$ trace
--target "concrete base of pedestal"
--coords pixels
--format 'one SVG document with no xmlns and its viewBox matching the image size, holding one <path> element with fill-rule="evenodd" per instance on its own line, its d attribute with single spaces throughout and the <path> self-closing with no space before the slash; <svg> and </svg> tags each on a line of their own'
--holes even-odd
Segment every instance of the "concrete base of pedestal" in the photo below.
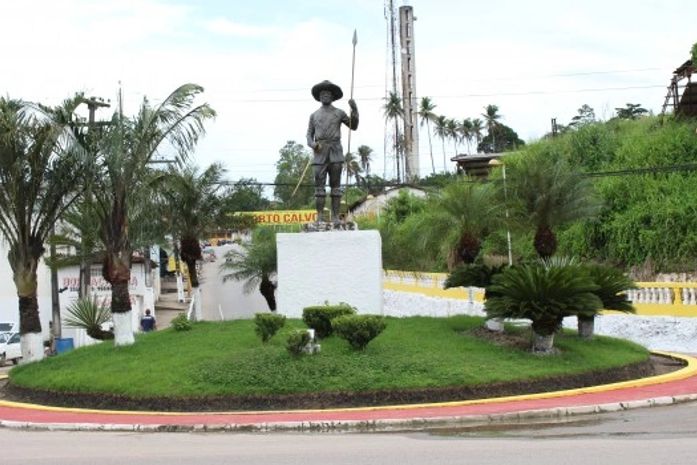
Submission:
<svg viewBox="0 0 697 465">
<path fill-rule="evenodd" d="M 382 314 L 383 306 L 381 239 L 378 231 L 333 231 L 329 232 L 295 233 L 277 233 L 277 252 L 278 274 L 277 301 L 278 313 L 295 318 L 301 317 L 303 308 L 315 305 L 347 303 L 356 308 L 358 313 Z"/>
</svg>

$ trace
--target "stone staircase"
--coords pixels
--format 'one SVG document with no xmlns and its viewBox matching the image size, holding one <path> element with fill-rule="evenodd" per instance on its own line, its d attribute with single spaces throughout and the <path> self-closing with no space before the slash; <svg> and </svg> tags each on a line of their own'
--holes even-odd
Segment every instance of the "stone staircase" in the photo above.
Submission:
<svg viewBox="0 0 697 465">
<path fill-rule="evenodd" d="M 161 291 L 159 299 L 155 305 L 155 314 L 158 329 L 165 329 L 169 327 L 172 320 L 180 314 L 188 312 L 189 303 L 187 299 L 185 302 L 179 302 L 177 296 L 177 292 L 176 277 L 161 277 Z"/>
</svg>

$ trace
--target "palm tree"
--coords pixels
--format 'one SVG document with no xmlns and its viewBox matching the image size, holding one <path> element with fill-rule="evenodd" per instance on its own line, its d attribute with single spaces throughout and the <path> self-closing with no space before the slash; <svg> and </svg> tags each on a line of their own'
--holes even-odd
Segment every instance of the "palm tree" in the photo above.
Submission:
<svg viewBox="0 0 697 465">
<path fill-rule="evenodd" d="M 461 263 L 473 263 L 480 252 L 482 240 L 502 221 L 502 208 L 500 203 L 496 201 L 496 193 L 490 185 L 459 180 L 448 185 L 434 197 L 429 198 L 426 208 L 419 216 L 418 222 L 412 229 L 415 235 L 414 239 L 424 253 L 434 250 L 440 250 L 442 256 L 446 257 L 448 269 L 452 270 Z"/>
<path fill-rule="evenodd" d="M 430 123 L 437 117 L 433 111 L 437 106 L 432 101 L 429 97 L 422 97 L 419 109 L 417 113 L 421 119 L 420 125 L 422 126 L 426 123 L 427 128 L 429 147 L 430 156 L 432 164 L 432 173 L 436 174 L 435 167 L 432 146 L 431 132 Z"/>
<path fill-rule="evenodd" d="M 489 135 L 491 135 L 492 143 L 491 152 L 495 153 L 498 152 L 496 145 L 495 135 L 496 129 L 499 124 L 499 120 L 503 117 L 498 113 L 499 109 L 498 106 L 489 104 L 485 108 L 485 112 L 481 116 L 484 118 L 487 129 Z"/>
<path fill-rule="evenodd" d="M 35 361 L 44 358 L 37 295 L 37 266 L 45 250 L 44 245 L 54 225 L 66 209 L 79 197 L 87 159 L 69 127 L 57 123 L 52 119 L 51 110 L 46 114 L 41 114 L 29 108 L 21 101 L 0 97 L 0 206 L 0 235 L 9 247 L 8 259 L 19 299 L 19 314 L 23 361 Z M 66 101 L 63 106 L 74 105 L 72 101 Z"/>
<path fill-rule="evenodd" d="M 360 176 L 361 168 L 358 161 L 353 153 L 350 152 L 346 154 L 345 160 L 347 176 L 347 185 L 348 183 L 348 178 L 352 176 L 356 179 L 356 184 L 360 184 Z"/>
<path fill-rule="evenodd" d="M 458 124 L 456 120 L 452 119 L 447 119 L 447 136 L 453 141 L 454 147 L 454 151 L 453 156 L 457 156 L 457 146 L 460 139 L 460 134 L 458 128 Z"/>
<path fill-rule="evenodd" d="M 358 146 L 358 154 L 360 159 L 360 163 L 362 171 L 366 173 L 366 176 L 370 176 L 370 169 L 371 155 L 373 151 L 371 148 L 365 145 Z"/>
<path fill-rule="evenodd" d="M 475 146 L 475 150 L 479 151 L 478 147 L 482 139 L 482 135 L 483 125 L 482 120 L 478 118 L 474 118 L 471 122 L 472 123 L 471 130 L 471 135 L 474 139 L 476 144 Z"/>
<path fill-rule="evenodd" d="M 130 271 L 133 249 L 129 232 L 129 209 L 133 207 L 134 193 L 145 188 L 143 176 L 147 165 L 166 142 L 177 153 L 180 160 L 185 160 L 193 150 L 199 138 L 204 132 L 204 121 L 215 116 L 214 110 L 207 104 L 194 105 L 194 100 L 204 89 L 196 84 L 187 84 L 178 88 L 158 105 L 152 106 L 145 98 L 137 115 L 131 118 L 124 118 L 120 111 L 114 114 L 111 127 L 100 140 L 100 165 L 101 171 L 95 180 L 94 198 L 96 203 L 100 237 L 105 247 L 105 258 L 102 271 L 103 277 L 112 285 L 112 297 L 111 310 L 114 321 L 115 345 L 128 345 L 134 342 L 129 291 Z"/>
<path fill-rule="evenodd" d="M 164 193 L 173 215 L 174 232 L 180 240 L 180 257 L 187 265 L 194 303 L 193 320 L 201 320 L 201 297 L 196 262 L 202 259 L 200 241 L 205 233 L 213 229 L 220 207 L 220 200 L 216 192 L 220 189 L 220 182 L 225 171 L 221 163 L 214 163 L 201 173 L 196 166 L 188 165 L 181 170 L 170 169 L 166 181 Z"/>
<path fill-rule="evenodd" d="M 471 143 L 473 136 L 472 130 L 473 124 L 471 118 L 465 118 L 460 122 L 458 130 L 461 138 L 467 145 L 467 154 L 471 153 Z"/>
<path fill-rule="evenodd" d="M 434 131 L 437 136 L 441 138 L 442 143 L 443 157 L 443 166 L 444 172 L 447 171 L 447 166 L 445 148 L 445 140 L 448 136 L 448 120 L 444 115 L 440 115 L 435 118 L 434 123 Z"/>
<path fill-rule="evenodd" d="M 400 160 L 402 150 L 399 142 L 401 133 L 399 129 L 399 121 L 404 115 L 404 111 L 401 98 L 396 92 L 390 92 L 388 97 L 384 98 L 384 102 L 383 111 L 386 122 L 394 121 L 395 129 L 395 136 L 393 148 L 394 148 L 396 153 L 397 177 L 398 183 L 401 179 Z"/>
<path fill-rule="evenodd" d="M 252 241 L 243 243 L 240 249 L 235 248 L 226 253 L 224 262 L 220 268 L 222 272 L 229 271 L 231 272 L 223 275 L 223 282 L 231 279 L 240 280 L 245 280 L 244 290 L 247 294 L 257 287 L 264 298 L 271 311 L 276 311 L 275 293 L 276 285 L 273 280 L 277 270 L 276 232 L 270 228 L 260 227 L 254 231 Z"/>
<path fill-rule="evenodd" d="M 592 187 L 587 178 L 582 177 L 564 160 L 554 154 L 537 151 L 531 151 L 520 157 L 511 159 L 508 164 L 510 173 L 507 179 L 507 190 L 513 219 L 521 225 L 535 228 L 534 247 L 541 258 L 551 257 L 557 249 L 557 240 L 553 228 L 595 214 L 599 208 L 593 194 Z"/>
</svg>

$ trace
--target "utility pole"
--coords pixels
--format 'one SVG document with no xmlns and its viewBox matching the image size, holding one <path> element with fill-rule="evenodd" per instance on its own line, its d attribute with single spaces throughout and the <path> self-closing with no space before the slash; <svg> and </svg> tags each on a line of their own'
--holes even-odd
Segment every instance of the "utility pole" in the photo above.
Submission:
<svg viewBox="0 0 697 465">
<path fill-rule="evenodd" d="M 551 118 L 551 127 L 552 137 L 556 137 L 558 134 L 557 118 Z"/>
<path fill-rule="evenodd" d="M 51 324 L 52 328 L 53 342 L 52 350 L 55 351 L 55 340 L 62 338 L 62 326 L 60 310 L 59 294 L 63 291 L 59 289 L 58 281 L 57 268 L 55 263 L 56 257 L 56 247 L 54 243 L 51 243 L 49 249 L 51 264 L 50 276 L 52 304 L 52 319 Z M 83 258 L 81 259 L 80 272 L 79 297 L 89 297 L 89 283 L 91 279 L 91 275 L 90 271 L 91 263 L 87 265 L 84 256 L 84 239 L 83 241 Z M 95 126 L 95 113 L 97 108 L 104 107 L 110 107 L 109 103 L 105 103 L 103 99 L 94 97 L 86 98 L 82 97 L 79 102 L 87 104 L 89 112 L 88 125 L 88 134 Z M 54 224 L 51 231 L 51 236 L 55 236 L 56 232 Z M 89 191 L 85 194 L 89 195 Z"/>
</svg>

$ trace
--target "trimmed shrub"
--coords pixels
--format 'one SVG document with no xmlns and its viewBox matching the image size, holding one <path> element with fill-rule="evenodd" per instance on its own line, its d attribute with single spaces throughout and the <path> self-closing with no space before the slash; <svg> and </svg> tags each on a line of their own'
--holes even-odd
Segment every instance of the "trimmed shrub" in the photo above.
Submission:
<svg viewBox="0 0 697 465">
<path fill-rule="evenodd" d="M 352 315 L 356 313 L 355 309 L 347 304 L 314 306 L 304 308 L 303 313 L 303 322 L 309 327 L 315 330 L 316 337 L 321 339 L 329 336 L 333 333 L 332 319 L 345 315 Z"/>
<path fill-rule="evenodd" d="M 185 313 L 181 313 L 173 319 L 170 324 L 173 329 L 177 331 L 186 331 L 191 330 L 193 326 L 191 320 L 190 322 Z"/>
<path fill-rule="evenodd" d="M 286 348 L 289 353 L 293 356 L 297 357 L 302 355 L 306 346 L 310 341 L 310 336 L 306 330 L 297 330 L 289 334 L 286 344 Z"/>
<path fill-rule="evenodd" d="M 284 326 L 286 319 L 284 315 L 269 313 L 256 313 L 254 317 L 255 328 L 255 332 L 261 339 L 264 344 L 273 337 L 279 329 Z"/>
<path fill-rule="evenodd" d="M 363 350 L 369 342 L 379 335 L 386 327 L 386 323 L 383 317 L 378 315 L 359 315 L 351 314 L 337 317 L 332 320 L 332 326 L 337 335 L 348 342 L 354 350 Z"/>
</svg>

